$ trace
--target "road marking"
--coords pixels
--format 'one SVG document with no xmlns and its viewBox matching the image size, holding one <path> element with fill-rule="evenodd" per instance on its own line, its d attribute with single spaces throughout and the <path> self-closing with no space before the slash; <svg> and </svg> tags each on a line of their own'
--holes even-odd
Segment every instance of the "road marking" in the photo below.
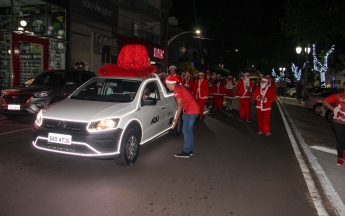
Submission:
<svg viewBox="0 0 345 216">
<path fill-rule="evenodd" d="M 323 188 L 327 195 L 332 205 L 339 215 L 345 215 L 345 206 L 338 194 L 335 190 L 332 184 L 329 180 L 319 163 L 318 164 L 316 157 L 312 153 L 290 117 L 286 110 L 285 116 L 280 106 L 285 106 L 280 104 L 282 103 L 278 97 L 279 103 L 277 103 L 279 109 L 285 126 L 287 130 L 288 134 L 294 150 L 299 163 L 303 174 L 308 187 L 309 191 L 319 215 L 328 215 L 324 207 L 321 202 L 321 199 L 319 193 L 316 188 L 309 171 L 308 167 L 306 165 L 302 155 L 299 149 L 290 127 L 287 122 L 287 118 L 295 133 L 297 138 L 300 143 L 311 164 L 311 165 L 319 179 Z"/>
<path fill-rule="evenodd" d="M 293 135 L 292 131 L 286 119 L 290 119 L 288 113 L 284 114 L 281 108 L 279 103 L 277 103 L 280 112 L 285 126 L 289 137 L 293 148 L 297 159 L 304 177 L 311 197 L 314 203 L 314 205 L 318 213 L 318 215 L 322 215 L 324 216 L 328 215 L 328 214 L 323 205 L 321 201 L 321 198 L 313 180 L 309 170 L 305 162 L 297 144 L 296 140 Z M 285 115 L 288 117 L 286 118 Z M 290 123 L 292 123 L 291 120 Z"/>
<path fill-rule="evenodd" d="M 3 133 L 0 133 L 0 136 L 3 135 L 14 133 L 26 130 L 31 130 L 31 128 L 27 128 L 25 129 L 17 130 Z"/>
<path fill-rule="evenodd" d="M 329 148 L 321 146 L 310 146 L 309 148 L 315 149 L 321 151 L 337 155 L 337 151 L 334 149 Z"/>
</svg>

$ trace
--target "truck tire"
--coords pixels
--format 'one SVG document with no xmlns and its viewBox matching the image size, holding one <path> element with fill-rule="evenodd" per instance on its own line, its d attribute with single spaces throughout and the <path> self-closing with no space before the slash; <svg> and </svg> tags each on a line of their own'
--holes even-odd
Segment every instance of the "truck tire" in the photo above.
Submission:
<svg viewBox="0 0 345 216">
<path fill-rule="evenodd" d="M 121 145 L 120 150 L 120 155 L 116 158 L 115 159 L 116 164 L 123 166 L 130 166 L 134 164 L 138 156 L 139 152 L 140 145 L 139 144 L 139 137 L 138 130 L 134 127 L 127 130 L 126 130 L 120 145 Z"/>
</svg>

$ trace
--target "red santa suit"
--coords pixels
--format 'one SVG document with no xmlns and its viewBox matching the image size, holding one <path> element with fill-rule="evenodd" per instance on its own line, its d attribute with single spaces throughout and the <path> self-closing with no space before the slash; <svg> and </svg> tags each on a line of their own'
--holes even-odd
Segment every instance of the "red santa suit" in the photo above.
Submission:
<svg viewBox="0 0 345 216">
<path fill-rule="evenodd" d="M 228 99 L 232 99 L 234 98 L 233 93 L 233 91 L 236 86 L 236 85 L 233 79 L 231 78 L 233 77 L 229 77 L 230 79 L 231 80 L 227 79 L 225 82 L 225 86 L 224 86 L 226 91 L 225 98 Z"/>
<path fill-rule="evenodd" d="M 207 81 L 204 79 L 204 75 L 201 71 L 199 74 L 199 79 L 194 82 L 194 86 L 193 88 L 194 94 L 198 102 L 200 107 L 200 111 L 199 118 L 202 119 L 206 101 L 206 99 L 208 99 L 209 94 L 209 90 Z"/>
<path fill-rule="evenodd" d="M 244 120 L 245 118 L 249 123 L 250 119 L 250 109 L 251 93 L 254 87 L 254 85 L 250 80 L 249 73 L 247 72 L 243 74 L 243 78 L 239 80 L 237 87 L 236 93 L 236 97 L 240 98 L 239 99 L 239 112 L 240 118 Z"/>
<path fill-rule="evenodd" d="M 210 95 L 212 95 L 214 97 L 213 102 L 214 102 L 213 106 L 213 110 L 221 109 L 223 104 L 224 96 L 226 92 L 224 85 L 220 79 L 218 82 L 216 80 L 212 87 Z"/>
<path fill-rule="evenodd" d="M 270 87 L 268 85 L 268 79 L 264 78 L 262 78 L 261 82 L 261 86 L 256 89 L 253 95 L 253 98 L 256 102 L 256 109 L 257 119 L 259 130 L 259 134 L 263 134 L 270 135 L 270 122 L 271 104 L 275 101 L 276 97 L 275 91 Z"/>
<path fill-rule="evenodd" d="M 194 87 L 194 78 L 192 78 L 189 72 L 186 72 L 186 76 L 184 80 L 182 81 L 182 85 L 190 89 L 193 89 Z"/>
<path fill-rule="evenodd" d="M 276 91 L 277 87 L 275 83 L 271 78 L 270 75 L 266 75 L 266 79 L 268 79 L 268 86 L 271 88 L 275 91 Z"/>
</svg>

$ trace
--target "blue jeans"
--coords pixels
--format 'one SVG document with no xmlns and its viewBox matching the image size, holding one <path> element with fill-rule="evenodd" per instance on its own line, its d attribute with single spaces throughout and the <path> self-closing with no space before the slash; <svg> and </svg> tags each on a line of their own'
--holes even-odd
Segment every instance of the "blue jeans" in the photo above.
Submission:
<svg viewBox="0 0 345 216">
<path fill-rule="evenodd" d="M 194 124 L 199 114 L 186 114 L 184 113 L 182 117 L 183 121 L 182 134 L 183 132 L 184 138 L 184 149 L 183 151 L 187 153 L 194 150 L 194 139 L 193 130 Z"/>
</svg>

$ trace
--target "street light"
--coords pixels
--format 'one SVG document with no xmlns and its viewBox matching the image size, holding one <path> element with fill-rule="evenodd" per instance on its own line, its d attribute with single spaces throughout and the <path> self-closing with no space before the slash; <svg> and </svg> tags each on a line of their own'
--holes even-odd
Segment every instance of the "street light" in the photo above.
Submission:
<svg viewBox="0 0 345 216">
<path fill-rule="evenodd" d="M 305 65 L 304 81 L 304 85 L 303 90 L 304 94 L 306 94 L 306 90 L 308 82 L 308 54 L 309 54 L 311 49 L 310 50 L 309 44 L 308 46 L 304 48 L 304 52 L 303 52 L 305 56 L 305 63 L 304 67 Z M 296 46 L 296 50 L 297 54 L 301 54 L 302 52 L 302 47 L 298 46 L 297 48 Z"/>
<path fill-rule="evenodd" d="M 171 42 L 175 39 L 181 35 L 189 33 L 194 33 L 199 34 L 202 32 L 199 30 L 195 30 L 197 31 L 188 31 L 182 32 L 174 36 L 167 41 L 167 44 L 165 52 L 166 53 L 165 64 L 166 68 L 168 68 L 168 48 Z"/>
</svg>

